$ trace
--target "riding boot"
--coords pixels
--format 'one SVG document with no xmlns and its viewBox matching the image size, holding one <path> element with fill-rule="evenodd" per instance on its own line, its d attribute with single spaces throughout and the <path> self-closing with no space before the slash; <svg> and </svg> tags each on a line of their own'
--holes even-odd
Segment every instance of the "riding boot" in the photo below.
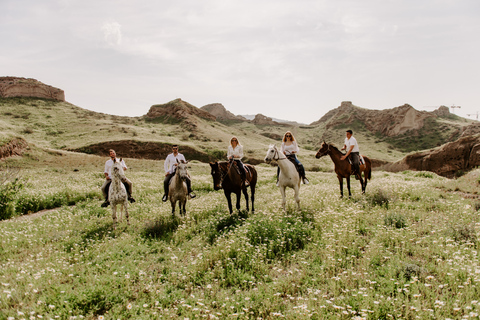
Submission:
<svg viewBox="0 0 480 320">
<path fill-rule="evenodd" d="M 128 200 L 131 204 L 132 203 L 137 201 L 132 197 L 131 192 L 132 192 L 130 184 L 126 183 L 128 182 L 123 182 L 123 183 L 125 187 L 127 192 Z"/>
<path fill-rule="evenodd" d="M 304 166 L 301 163 L 299 166 L 299 173 L 301 177 L 304 184 L 309 184 L 309 180 L 306 177 Z"/>
<path fill-rule="evenodd" d="M 101 207 L 108 207 L 106 206 L 110 205 L 110 203 L 108 199 L 106 197 L 105 201 L 101 204 Z"/>
<path fill-rule="evenodd" d="M 249 183 L 247 179 L 246 178 L 246 174 L 244 171 L 241 175 L 243 187 L 244 185 L 245 187 L 249 186 Z"/>
<path fill-rule="evenodd" d="M 188 177 L 186 180 L 187 188 L 187 190 L 188 194 L 191 199 L 196 197 L 196 195 L 193 191 L 191 187 L 191 181 Z"/>
<path fill-rule="evenodd" d="M 168 185 L 168 181 L 166 182 L 164 182 L 164 192 L 165 192 L 162 198 L 162 201 L 165 202 L 167 201 L 168 197 L 168 191 L 169 193 Z"/>
</svg>

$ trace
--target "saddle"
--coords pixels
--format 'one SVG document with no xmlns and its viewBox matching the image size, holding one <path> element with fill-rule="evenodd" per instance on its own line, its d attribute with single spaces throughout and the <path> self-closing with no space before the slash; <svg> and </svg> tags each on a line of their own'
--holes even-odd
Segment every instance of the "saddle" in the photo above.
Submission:
<svg viewBox="0 0 480 320">
<path fill-rule="evenodd" d="M 359 163 L 360 167 L 361 165 L 365 165 L 365 161 L 362 155 L 359 155 Z M 353 165 L 352 158 L 351 160 L 351 156 L 350 154 L 347 158 L 350 165 Z"/>
<path fill-rule="evenodd" d="M 247 180 L 251 180 L 251 176 L 252 177 L 250 169 L 246 166 L 245 165 L 243 166 L 245 171 L 246 177 Z M 241 175 L 240 169 L 239 168 L 237 164 L 237 162 L 233 161 L 232 165 L 238 174 Z"/>
<path fill-rule="evenodd" d="M 297 164 L 295 160 L 295 155 L 288 155 L 286 156 L 289 161 L 293 163 L 296 169 L 300 176 L 301 176 L 300 168 Z"/>
</svg>

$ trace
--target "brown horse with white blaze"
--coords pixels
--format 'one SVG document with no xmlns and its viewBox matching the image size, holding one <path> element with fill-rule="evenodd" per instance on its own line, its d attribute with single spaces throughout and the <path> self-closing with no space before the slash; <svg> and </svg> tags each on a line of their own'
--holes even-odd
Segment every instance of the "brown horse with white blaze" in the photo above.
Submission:
<svg viewBox="0 0 480 320">
<path fill-rule="evenodd" d="M 341 157 L 345 155 L 338 149 L 338 148 L 331 144 L 329 144 L 324 141 L 321 147 L 316 154 L 316 158 L 318 159 L 324 156 L 329 155 L 331 159 L 334 163 L 335 168 L 335 172 L 339 181 L 341 197 L 343 197 L 343 178 L 346 178 L 349 197 L 351 196 L 350 185 L 350 177 L 353 173 L 352 172 L 353 167 L 348 160 L 349 159 L 341 160 Z M 371 162 L 369 158 L 362 155 L 365 163 L 360 165 L 360 172 L 355 174 L 360 181 L 363 194 L 365 192 L 367 184 L 367 180 L 371 180 Z M 362 171 L 364 176 L 362 178 Z"/>
<path fill-rule="evenodd" d="M 246 208 L 249 212 L 249 204 L 247 188 L 249 187 L 243 184 L 242 177 L 235 167 L 235 161 L 223 161 L 221 162 L 210 163 L 211 170 L 211 174 L 213 178 L 214 190 L 218 190 L 223 189 L 227 200 L 230 214 L 232 214 L 233 210 L 231 198 L 231 193 L 235 193 L 237 198 L 236 205 L 236 209 L 240 211 L 240 203 L 241 193 L 243 192 L 246 202 Z M 251 198 L 252 214 L 254 211 L 255 188 L 257 181 L 257 173 L 254 166 L 245 163 L 246 179 L 248 180 L 251 193 Z"/>
</svg>

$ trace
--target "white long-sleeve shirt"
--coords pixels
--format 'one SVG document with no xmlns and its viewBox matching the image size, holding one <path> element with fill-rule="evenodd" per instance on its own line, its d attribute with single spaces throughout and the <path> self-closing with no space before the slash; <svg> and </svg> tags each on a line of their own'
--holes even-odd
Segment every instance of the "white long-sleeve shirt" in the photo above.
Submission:
<svg viewBox="0 0 480 320">
<path fill-rule="evenodd" d="M 353 150 L 352 148 L 351 152 L 360 152 L 359 149 L 358 143 L 356 139 L 352 136 L 349 138 L 351 139 L 345 138 L 345 144 L 347 153 L 352 145 L 353 146 Z"/>
<path fill-rule="evenodd" d="M 174 169 L 174 164 L 177 164 L 177 158 L 180 163 L 183 159 L 183 161 L 186 162 L 186 160 L 182 153 L 178 153 L 176 156 L 172 153 L 167 156 L 167 157 L 164 164 L 165 173 L 170 173 L 170 174 L 174 172 L 173 167 Z"/>
<path fill-rule="evenodd" d="M 111 179 L 111 169 L 114 163 L 112 159 L 108 159 L 105 164 L 104 173 L 106 173 L 107 174 L 109 179 Z M 128 169 L 127 168 L 127 167 L 123 159 L 122 158 L 121 164 L 124 170 Z M 115 160 L 118 161 L 118 159 Z"/>
<path fill-rule="evenodd" d="M 291 141 L 293 142 L 289 145 L 285 145 L 287 144 L 284 142 L 282 142 L 281 147 L 281 152 L 287 155 L 294 154 L 294 153 L 298 154 L 299 150 L 299 149 L 298 145 L 296 141 Z"/>
<path fill-rule="evenodd" d="M 241 160 L 243 157 L 243 148 L 242 146 L 238 144 L 234 149 L 231 144 L 230 146 L 229 144 L 227 154 L 227 158 L 230 158 L 232 155 L 234 160 Z"/>
</svg>

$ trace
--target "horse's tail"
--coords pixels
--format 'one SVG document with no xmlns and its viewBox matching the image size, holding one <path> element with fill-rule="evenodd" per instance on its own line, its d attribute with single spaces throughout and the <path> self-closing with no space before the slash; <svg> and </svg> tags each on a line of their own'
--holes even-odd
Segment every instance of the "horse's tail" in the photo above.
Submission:
<svg viewBox="0 0 480 320">
<path fill-rule="evenodd" d="M 248 167 L 249 172 L 250 170 L 251 177 L 251 181 L 249 181 L 250 186 L 253 187 L 256 185 L 257 181 L 257 172 L 254 166 L 249 164 L 245 164 L 245 167 Z"/>
<path fill-rule="evenodd" d="M 371 160 L 367 157 L 364 156 L 365 164 L 366 162 L 365 178 L 369 180 L 371 180 L 371 175 L 372 169 Z"/>
</svg>

